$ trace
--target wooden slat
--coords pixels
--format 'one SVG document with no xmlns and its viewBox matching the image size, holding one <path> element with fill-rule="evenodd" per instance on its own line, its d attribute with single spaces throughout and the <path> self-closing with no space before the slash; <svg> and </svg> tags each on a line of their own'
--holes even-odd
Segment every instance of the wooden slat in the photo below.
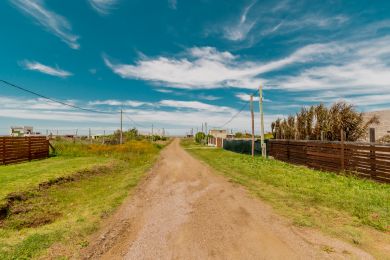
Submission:
<svg viewBox="0 0 390 260">
<path fill-rule="evenodd" d="M 270 155 L 276 159 L 296 164 L 306 165 L 312 168 L 337 172 L 341 171 L 344 165 L 346 171 L 354 172 L 356 175 L 377 180 L 384 182 L 390 182 L 390 146 L 359 143 L 355 143 L 345 142 L 343 147 L 339 142 L 300 141 L 294 140 L 270 140 Z"/>
<path fill-rule="evenodd" d="M 0 137 L 0 164 L 6 164 L 17 163 L 34 159 L 38 159 L 47 158 L 49 153 L 49 144 L 45 137 L 39 136 L 34 136 L 30 137 Z"/>
</svg>

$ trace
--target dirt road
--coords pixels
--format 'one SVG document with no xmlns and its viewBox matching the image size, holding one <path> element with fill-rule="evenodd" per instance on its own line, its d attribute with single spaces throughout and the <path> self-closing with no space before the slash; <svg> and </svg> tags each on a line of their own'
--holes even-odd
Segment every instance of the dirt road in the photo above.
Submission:
<svg viewBox="0 0 390 260">
<path fill-rule="evenodd" d="M 188 154 L 179 144 L 179 140 L 175 140 L 161 153 L 161 158 L 133 196 L 127 200 L 113 217 L 108 220 L 101 232 L 92 238 L 92 243 L 83 253 L 85 258 L 110 259 L 314 259 L 345 259 L 371 259 L 372 257 L 363 251 L 343 242 L 325 236 L 315 231 L 295 227 L 274 213 L 270 207 L 237 185 L 229 182 L 223 177 L 216 174 L 211 169 Z"/>
</svg>

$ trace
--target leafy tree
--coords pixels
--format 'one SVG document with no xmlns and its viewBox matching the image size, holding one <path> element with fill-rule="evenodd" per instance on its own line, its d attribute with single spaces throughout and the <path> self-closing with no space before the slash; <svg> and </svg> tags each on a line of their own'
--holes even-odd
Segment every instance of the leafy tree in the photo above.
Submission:
<svg viewBox="0 0 390 260">
<path fill-rule="evenodd" d="M 368 127 L 374 124 L 378 124 L 379 120 L 377 116 L 373 116 L 369 120 L 365 121 L 362 113 L 357 112 L 353 105 L 343 102 L 336 102 L 329 108 L 328 108 L 322 104 L 316 106 L 312 106 L 308 108 L 304 107 L 297 113 L 295 117 L 290 115 L 287 119 L 278 119 L 274 122 L 271 125 L 272 132 L 276 138 L 287 139 L 300 139 L 321 140 L 322 136 L 327 140 L 333 141 L 341 139 L 341 129 L 345 132 L 347 141 L 356 141 L 364 137 L 367 133 Z"/>
<path fill-rule="evenodd" d="M 244 134 L 240 132 L 236 132 L 234 136 L 236 138 L 243 138 L 244 136 Z"/>
<path fill-rule="evenodd" d="M 196 132 L 195 139 L 196 143 L 200 143 L 204 142 L 205 138 L 206 138 L 206 134 L 202 132 L 198 132 L 197 134 Z"/>
</svg>

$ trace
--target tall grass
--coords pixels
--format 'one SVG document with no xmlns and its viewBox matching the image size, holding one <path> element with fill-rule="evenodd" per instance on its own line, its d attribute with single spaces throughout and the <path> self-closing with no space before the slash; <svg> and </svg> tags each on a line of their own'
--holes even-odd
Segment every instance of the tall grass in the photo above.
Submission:
<svg viewBox="0 0 390 260">
<path fill-rule="evenodd" d="M 57 156 L 73 157 L 88 156 L 117 156 L 121 157 L 121 155 L 135 154 L 139 155 L 149 153 L 154 149 L 159 146 L 157 146 L 148 141 L 144 140 L 139 141 L 133 140 L 127 142 L 121 145 L 90 144 L 85 142 L 76 142 L 61 140 L 63 141 L 54 141 L 53 144 L 55 151 L 54 155 Z"/>
<path fill-rule="evenodd" d="M 22 164 L 5 166 L 0 169 L 0 182 L 7 193 L 21 192 L 25 198 L 21 201 L 14 202 L 11 209 L 11 213 L 6 219 L 0 220 L 0 259 L 60 258 L 79 258 L 78 251 L 88 244 L 88 236 L 99 228 L 101 221 L 112 213 L 132 191 L 144 174 L 152 165 L 161 147 L 153 143 L 145 141 L 130 141 L 122 145 L 105 145 L 66 141 L 55 141 L 56 154 L 54 158 Z M 38 185 L 48 181 L 56 184 L 43 189 L 37 189 Z M 74 176 L 59 184 L 55 180 L 66 176 Z M 4 198 L 6 194 L 1 194 Z"/>
</svg>

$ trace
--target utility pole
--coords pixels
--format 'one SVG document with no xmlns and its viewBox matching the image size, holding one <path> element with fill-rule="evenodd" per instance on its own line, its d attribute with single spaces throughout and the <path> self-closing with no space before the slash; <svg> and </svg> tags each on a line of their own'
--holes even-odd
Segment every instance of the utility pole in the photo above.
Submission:
<svg viewBox="0 0 390 260">
<path fill-rule="evenodd" d="M 120 116 L 120 144 L 124 143 L 123 142 L 123 109 L 121 109 Z"/>
<path fill-rule="evenodd" d="M 260 126 L 261 138 L 261 142 L 262 156 L 265 157 L 266 157 L 266 147 L 264 141 L 264 123 L 263 106 L 263 97 L 262 86 L 260 83 L 259 90 L 259 100 L 260 118 Z"/>
<path fill-rule="evenodd" d="M 254 129 L 255 131 L 254 124 L 254 117 L 253 100 L 253 95 L 251 95 L 250 98 L 250 102 L 251 118 L 251 122 L 252 138 L 252 144 L 251 151 L 252 157 L 254 157 L 255 147 L 255 142 Z"/>
<path fill-rule="evenodd" d="M 103 134 L 103 142 L 101 143 L 105 144 L 105 139 L 106 131 L 104 129 Z"/>
<path fill-rule="evenodd" d="M 91 128 L 89 128 L 89 138 L 91 145 L 92 143 L 91 132 Z"/>
<path fill-rule="evenodd" d="M 204 134 L 208 135 L 208 131 L 207 122 L 205 122 L 205 131 L 206 133 Z"/>
</svg>

